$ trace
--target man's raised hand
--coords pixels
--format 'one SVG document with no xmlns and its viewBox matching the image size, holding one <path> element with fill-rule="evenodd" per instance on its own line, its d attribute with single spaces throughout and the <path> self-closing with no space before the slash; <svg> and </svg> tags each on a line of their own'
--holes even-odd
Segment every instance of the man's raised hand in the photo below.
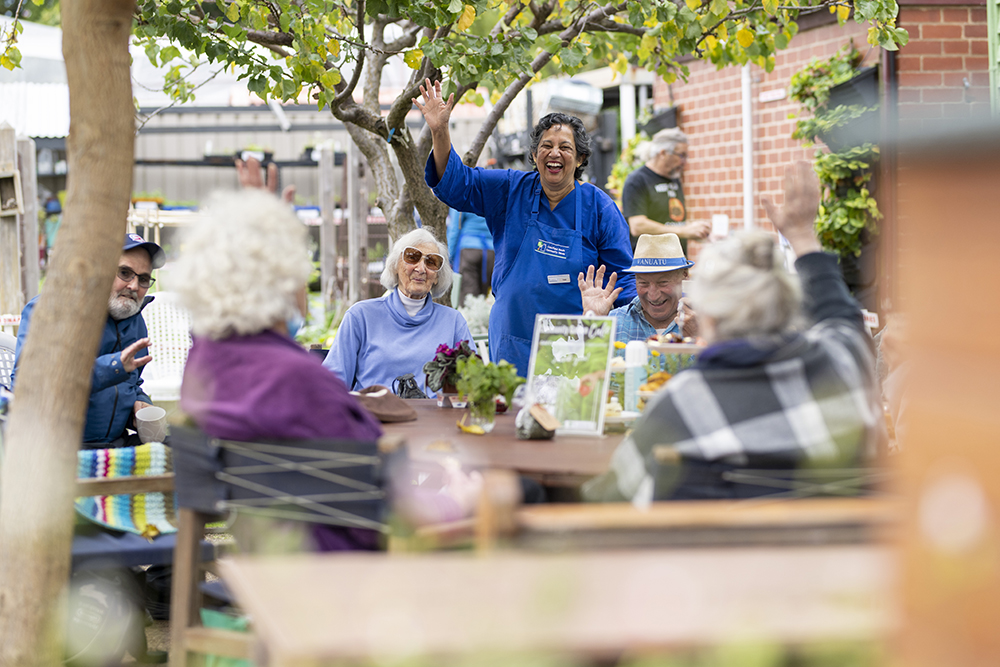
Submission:
<svg viewBox="0 0 1000 667">
<path fill-rule="evenodd" d="M 578 286 L 581 294 L 583 313 L 592 312 L 600 316 L 608 315 L 614 303 L 624 288 L 615 288 L 617 274 L 613 271 L 609 278 L 607 285 L 602 287 L 606 268 L 603 264 L 596 271 L 593 265 L 589 265 L 586 275 L 581 271 L 578 276 Z"/>
<path fill-rule="evenodd" d="M 136 369 L 148 364 L 152 359 L 152 355 L 147 355 L 138 359 L 135 358 L 136 352 L 149 346 L 150 341 L 148 337 L 138 340 L 121 351 L 121 360 L 124 370 L 129 373 Z"/>
</svg>

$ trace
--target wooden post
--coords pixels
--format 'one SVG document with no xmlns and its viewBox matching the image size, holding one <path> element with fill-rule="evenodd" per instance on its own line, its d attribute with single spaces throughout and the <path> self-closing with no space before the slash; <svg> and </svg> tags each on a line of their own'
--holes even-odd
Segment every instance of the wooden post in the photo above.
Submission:
<svg viewBox="0 0 1000 667">
<path fill-rule="evenodd" d="M 336 268 L 338 252 L 337 241 L 337 227 L 335 223 L 335 150 L 325 148 L 320 151 L 318 176 L 319 180 L 318 188 L 322 222 L 320 230 L 320 269 L 321 273 L 320 284 L 324 304 L 328 309 L 332 304 L 339 290 Z"/>
<path fill-rule="evenodd" d="M 349 216 L 347 220 L 348 230 L 348 268 L 349 274 L 348 305 L 367 297 L 368 262 L 367 257 L 367 217 L 368 209 L 367 190 L 365 186 L 363 157 L 355 144 L 350 142 L 345 166 L 348 176 L 348 200 Z"/>
<path fill-rule="evenodd" d="M 932 143 L 924 135 L 921 145 L 899 145 L 898 201 L 899 233 L 897 292 L 906 319 L 907 361 L 910 367 L 897 434 L 903 452 L 894 458 L 899 472 L 898 488 L 905 505 L 899 575 L 902 623 L 899 652 L 892 664 L 922 667 L 945 665 L 980 666 L 1000 664 L 1000 567 L 1000 492 L 998 435 L 1000 431 L 1000 384 L 997 380 L 1000 359 L 997 332 L 1000 327 L 1000 307 L 993 290 L 1000 280 L 997 252 L 1000 246 L 995 199 L 996 185 L 1000 176 L 1000 132 L 985 125 L 958 136 L 953 131 Z M 947 330 L 935 325 L 947 318 Z M 945 265 L 944 276 L 936 270 Z"/>
<path fill-rule="evenodd" d="M 5 206 L 3 210 L 12 213 L 8 215 L 0 214 L 0 314 L 20 314 L 24 304 L 21 287 L 20 254 L 21 243 L 18 232 L 18 214 Z M 13 173 L 17 170 L 16 138 L 14 128 L 5 122 L 0 125 L 0 173 Z M 0 192 L 0 197 L 8 198 L 13 196 L 12 192 Z"/>
<path fill-rule="evenodd" d="M 24 213 L 19 216 L 19 230 L 20 236 L 22 297 L 25 303 L 37 295 L 40 277 L 37 181 L 35 142 L 28 137 L 18 137 L 17 142 L 17 154 L 24 205 Z"/>
</svg>

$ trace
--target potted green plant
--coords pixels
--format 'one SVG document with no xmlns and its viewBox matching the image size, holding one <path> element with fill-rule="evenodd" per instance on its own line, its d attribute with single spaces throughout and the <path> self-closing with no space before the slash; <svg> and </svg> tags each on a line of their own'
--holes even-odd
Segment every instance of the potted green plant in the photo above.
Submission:
<svg viewBox="0 0 1000 667">
<path fill-rule="evenodd" d="M 486 364 L 476 355 L 458 359 L 457 364 L 457 387 L 459 394 L 467 400 L 469 427 L 478 432 L 489 433 L 493 428 L 497 405 L 497 397 L 502 395 L 507 405 L 511 403 L 514 392 L 525 380 L 517 375 L 516 367 L 503 360 L 496 364 Z"/>
</svg>

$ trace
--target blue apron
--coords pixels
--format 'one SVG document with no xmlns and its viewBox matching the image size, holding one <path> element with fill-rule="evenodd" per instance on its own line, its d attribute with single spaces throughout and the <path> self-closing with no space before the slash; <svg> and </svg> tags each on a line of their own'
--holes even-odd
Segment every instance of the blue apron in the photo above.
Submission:
<svg viewBox="0 0 1000 667">
<path fill-rule="evenodd" d="M 582 194 L 579 183 L 575 185 L 575 212 L 574 229 L 561 229 L 538 223 L 538 213 L 542 193 L 540 183 L 534 189 L 531 216 L 524 237 L 513 262 L 508 265 L 493 289 L 497 299 L 490 313 L 489 340 L 491 362 L 503 359 L 516 366 L 519 375 L 527 377 L 531 343 L 536 314 L 579 314 L 583 308 L 576 278 L 583 263 L 581 220 Z"/>
</svg>

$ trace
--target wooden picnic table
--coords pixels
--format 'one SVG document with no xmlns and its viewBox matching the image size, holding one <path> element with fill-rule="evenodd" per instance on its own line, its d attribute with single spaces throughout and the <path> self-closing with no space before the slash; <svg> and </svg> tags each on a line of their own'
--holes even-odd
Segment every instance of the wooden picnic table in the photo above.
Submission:
<svg viewBox="0 0 1000 667">
<path fill-rule="evenodd" d="M 543 484 L 555 486 L 574 486 L 607 470 L 613 452 L 623 437 L 621 433 L 598 436 L 558 435 L 550 440 L 520 440 L 516 438 L 513 412 L 497 415 L 494 429 L 490 434 L 480 435 L 464 433 L 455 424 L 467 412 L 463 409 L 439 408 L 435 399 L 415 399 L 406 402 L 417 410 L 417 421 L 383 424 L 386 435 L 404 437 L 410 459 L 417 462 L 438 462 L 449 456 L 456 457 L 466 467 L 474 468 L 509 469 L 536 479 Z"/>
<path fill-rule="evenodd" d="M 870 546 L 654 550 L 549 555 L 503 552 L 486 557 L 452 553 L 411 555 L 353 554 L 306 554 L 270 557 L 243 556 L 220 560 L 220 573 L 242 607 L 253 618 L 258 654 L 269 665 L 319 665 L 338 660 L 550 651 L 600 658 L 615 657 L 621 650 L 680 649 L 738 641 L 790 644 L 827 640 L 870 640 L 885 636 L 895 625 L 890 591 L 892 559 L 886 548 Z"/>
</svg>

